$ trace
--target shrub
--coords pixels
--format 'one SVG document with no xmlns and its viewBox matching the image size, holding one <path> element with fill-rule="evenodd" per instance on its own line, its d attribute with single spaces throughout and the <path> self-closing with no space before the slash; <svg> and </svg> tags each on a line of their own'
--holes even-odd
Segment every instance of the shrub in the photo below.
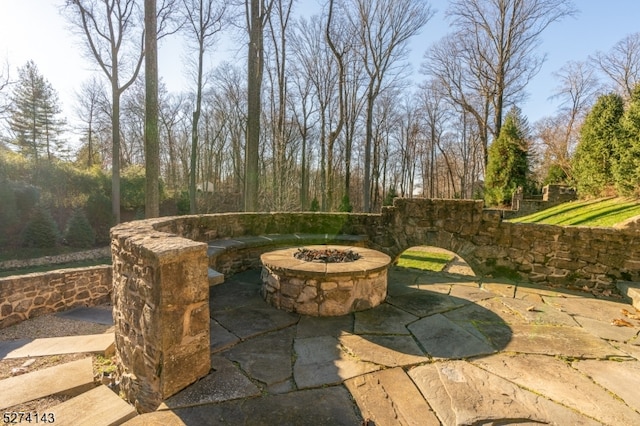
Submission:
<svg viewBox="0 0 640 426">
<path fill-rule="evenodd" d="M 396 187 L 390 186 L 388 191 L 383 201 L 383 205 L 386 206 L 392 206 L 393 204 L 393 199 L 397 197 L 399 197 L 398 196 L 397 192 L 395 188 Z"/>
<path fill-rule="evenodd" d="M 346 194 L 342 197 L 339 209 L 340 212 L 352 212 L 353 208 L 350 202 L 349 196 Z"/>
<path fill-rule="evenodd" d="M 95 233 L 95 242 L 100 244 L 109 242 L 110 240 L 109 231 L 114 222 L 112 212 L 111 199 L 102 193 L 98 192 L 90 195 L 85 208 L 87 218 Z"/>
<path fill-rule="evenodd" d="M 186 191 L 181 191 L 179 194 L 178 198 L 176 199 L 177 211 L 178 215 L 185 215 L 190 213 L 190 206 L 189 193 Z"/>
<path fill-rule="evenodd" d="M 319 211 L 320 209 L 320 207 L 318 199 L 315 196 L 311 203 L 310 210 L 310 211 L 315 212 Z"/>
<path fill-rule="evenodd" d="M 92 247 L 95 243 L 95 234 L 83 210 L 77 209 L 69 220 L 65 234 L 66 243 L 73 247 L 78 247 L 83 248 Z"/>
<path fill-rule="evenodd" d="M 26 247 L 46 248 L 55 246 L 57 242 L 59 233 L 58 228 L 55 222 L 48 211 L 43 207 L 36 207 L 30 220 L 26 225 L 22 235 L 22 245 Z"/>
<path fill-rule="evenodd" d="M 10 187 L 9 183 L 5 181 L 6 182 L 0 182 L 0 243 L 5 244 L 5 242 L 9 237 L 11 227 L 18 222 L 18 210 L 14 190 Z"/>
<path fill-rule="evenodd" d="M 16 206 L 22 216 L 28 216 L 31 211 L 37 204 L 40 198 L 40 194 L 38 190 L 34 187 L 29 185 L 19 184 L 21 185 L 16 185 L 14 190 L 15 196 Z"/>
</svg>

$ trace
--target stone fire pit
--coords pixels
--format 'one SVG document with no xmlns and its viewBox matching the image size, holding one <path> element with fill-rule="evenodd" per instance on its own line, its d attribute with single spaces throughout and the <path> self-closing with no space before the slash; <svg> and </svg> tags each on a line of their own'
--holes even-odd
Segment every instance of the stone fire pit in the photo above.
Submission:
<svg viewBox="0 0 640 426">
<path fill-rule="evenodd" d="M 337 263 L 327 263 L 323 261 L 309 261 L 297 259 L 294 255 L 301 249 L 293 248 L 274 251 L 262 254 L 262 295 L 266 301 L 276 308 L 307 315 L 318 316 L 337 316 L 374 307 L 385 301 L 387 289 L 387 270 L 391 261 L 390 257 L 383 253 L 374 250 L 358 247 L 323 245 L 319 246 L 305 246 L 305 249 L 327 251 L 335 250 L 340 251 L 350 250 L 360 256 L 356 261 Z"/>
</svg>

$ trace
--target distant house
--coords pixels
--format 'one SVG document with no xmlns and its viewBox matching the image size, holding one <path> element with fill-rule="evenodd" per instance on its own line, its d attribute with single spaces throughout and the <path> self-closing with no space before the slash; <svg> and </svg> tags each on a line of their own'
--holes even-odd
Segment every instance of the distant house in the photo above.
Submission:
<svg viewBox="0 0 640 426">
<path fill-rule="evenodd" d="M 206 182 L 198 183 L 196 186 L 196 190 L 202 192 L 214 193 L 214 185 L 212 182 L 204 181 Z"/>
</svg>

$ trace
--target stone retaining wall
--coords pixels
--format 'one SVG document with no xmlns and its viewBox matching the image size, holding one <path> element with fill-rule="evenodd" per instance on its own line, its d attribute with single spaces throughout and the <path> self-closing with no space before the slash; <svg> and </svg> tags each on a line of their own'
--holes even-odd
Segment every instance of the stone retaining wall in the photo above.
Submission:
<svg viewBox="0 0 640 426">
<path fill-rule="evenodd" d="M 559 286 L 580 286 L 595 290 L 615 290 L 615 280 L 640 281 L 640 232 L 637 228 L 621 230 L 606 228 L 572 227 L 511 223 L 503 221 L 500 211 L 484 210 L 482 201 L 460 200 L 395 199 L 393 206 L 383 208 L 380 214 L 322 213 L 233 213 L 153 219 L 122 224 L 112 229 L 112 243 L 116 348 L 121 385 L 127 398 L 141 411 L 155 410 L 159 402 L 206 375 L 209 369 L 209 332 L 206 242 L 219 239 L 272 234 L 317 233 L 364 235 L 366 247 L 382 251 L 395 260 L 407 248 L 422 245 L 437 246 L 454 252 L 467 261 L 477 275 L 517 274 L 523 279 Z"/>
<path fill-rule="evenodd" d="M 69 269 L 0 278 L 0 328 L 4 328 L 30 318 L 49 313 L 61 311 L 78 306 L 93 306 L 109 302 L 112 285 L 112 274 L 110 265 Z"/>
<path fill-rule="evenodd" d="M 95 260 L 110 257 L 111 253 L 109 247 L 100 248 L 64 254 L 31 259 L 17 259 L 4 261 L 0 262 L 0 270 L 8 270 L 38 266 L 69 263 L 87 260 Z"/>
<path fill-rule="evenodd" d="M 210 345 L 209 290 L 207 272 L 206 244 L 155 231 L 152 226 L 153 220 L 145 221 L 124 223 L 112 229 L 113 291 L 116 357 L 118 369 L 117 373 L 121 392 L 141 412 L 153 411 L 165 399 L 191 384 L 210 371 Z"/>
</svg>

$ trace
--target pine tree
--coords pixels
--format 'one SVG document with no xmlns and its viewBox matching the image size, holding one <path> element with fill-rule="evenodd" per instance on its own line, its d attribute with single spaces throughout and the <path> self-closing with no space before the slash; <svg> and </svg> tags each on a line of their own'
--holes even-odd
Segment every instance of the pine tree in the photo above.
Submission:
<svg viewBox="0 0 640 426">
<path fill-rule="evenodd" d="M 514 192 L 519 187 L 526 189 L 529 183 L 529 157 L 528 153 L 529 147 L 528 139 L 530 130 L 527 121 L 521 114 L 520 110 L 514 107 L 507 114 L 498 138 L 490 145 L 488 156 L 488 162 L 485 180 L 485 202 L 489 205 L 503 205 L 509 203 Z"/>
<path fill-rule="evenodd" d="M 614 150 L 614 155 L 612 161 L 612 173 L 616 188 L 619 194 L 627 196 L 640 194 L 640 84 L 637 84 L 633 90 L 629 101 L 623 115 L 620 120 L 620 134 L 615 141 Z"/>
<path fill-rule="evenodd" d="M 624 112 L 624 101 L 618 94 L 610 93 L 599 97 L 586 118 L 580 132 L 580 139 L 574 157 L 572 166 L 578 192 L 583 196 L 587 195 L 596 196 L 605 195 L 614 184 L 612 169 L 615 154 L 614 150 L 615 142 L 620 140 L 621 134 L 620 121 Z"/>
<path fill-rule="evenodd" d="M 50 84 L 39 72 L 34 62 L 29 60 L 18 72 L 19 77 L 13 93 L 10 109 L 9 125 L 15 136 L 14 143 L 22 154 L 37 161 L 45 154 L 48 160 L 52 159 L 55 151 L 60 151 L 61 145 L 59 138 L 65 122 L 58 117 L 61 112 L 57 93 Z"/>
</svg>

